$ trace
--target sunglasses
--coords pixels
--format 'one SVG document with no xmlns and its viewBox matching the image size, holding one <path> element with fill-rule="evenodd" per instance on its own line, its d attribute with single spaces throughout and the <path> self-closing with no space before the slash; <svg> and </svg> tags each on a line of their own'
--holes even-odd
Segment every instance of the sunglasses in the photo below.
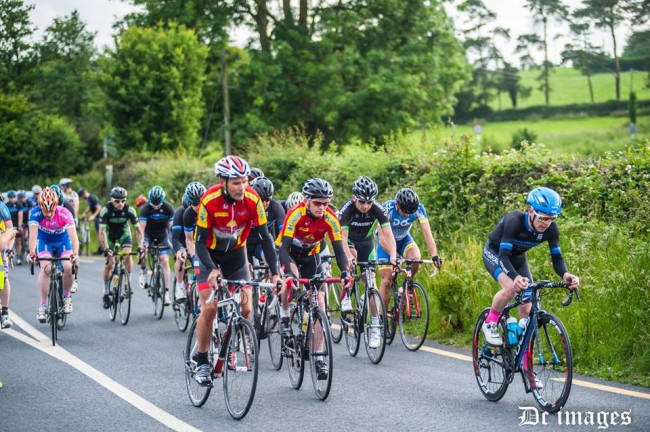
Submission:
<svg viewBox="0 0 650 432">
<path fill-rule="evenodd" d="M 549 216 L 549 215 L 540 214 L 536 212 L 533 209 L 533 213 L 536 219 L 541 222 L 545 222 L 546 223 L 555 221 L 557 219 L 558 215 Z"/>
<path fill-rule="evenodd" d="M 327 207 L 329 204 L 329 202 L 325 202 L 312 200 L 311 202 L 318 207 Z"/>
<path fill-rule="evenodd" d="M 371 204 L 373 202 L 372 200 L 368 200 L 362 199 L 357 198 L 356 200 L 359 204 L 363 204 L 363 205 L 367 204 Z"/>
<path fill-rule="evenodd" d="M 113 199 L 112 201 L 115 203 L 125 203 L 126 201 L 126 199 Z"/>
</svg>

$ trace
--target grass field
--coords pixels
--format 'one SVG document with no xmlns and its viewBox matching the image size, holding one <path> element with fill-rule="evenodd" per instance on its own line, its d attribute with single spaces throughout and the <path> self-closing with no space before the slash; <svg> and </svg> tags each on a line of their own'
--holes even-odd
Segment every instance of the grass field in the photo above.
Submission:
<svg viewBox="0 0 650 432">
<path fill-rule="evenodd" d="M 490 148 L 494 151 L 499 151 L 510 148 L 513 134 L 518 130 L 525 128 L 534 132 L 538 138 L 535 142 L 544 144 L 548 148 L 567 153 L 577 153 L 587 155 L 601 154 L 607 151 L 624 149 L 626 145 L 633 142 L 625 128 L 628 122 L 626 117 L 592 117 L 590 118 L 553 119 L 528 120 L 488 123 L 482 124 L 483 129 L 479 145 L 482 151 Z M 635 138 L 640 139 L 650 139 L 650 116 L 640 116 L 638 120 L 638 131 Z M 454 133 L 457 137 L 465 134 L 473 136 L 472 125 L 458 125 L 452 130 L 449 126 L 440 132 L 442 137 L 449 137 Z"/>
<path fill-rule="evenodd" d="M 589 92 L 587 78 L 577 70 L 570 68 L 555 68 L 551 70 L 550 84 L 551 88 L 550 99 L 550 105 L 564 105 L 578 103 L 590 103 Z M 520 75 L 522 85 L 532 88 L 531 97 L 518 100 L 518 108 L 522 108 L 545 104 L 543 92 L 539 90 L 540 82 L 536 79 L 542 72 L 538 70 L 522 71 Z M 603 73 L 591 76 L 594 89 L 594 98 L 596 103 L 615 100 L 615 80 L 613 74 Z M 648 72 L 633 72 L 632 78 L 633 86 L 639 100 L 644 99 L 650 99 L 650 88 L 645 88 Z M 631 73 L 625 71 L 621 76 L 621 100 L 629 99 Z M 501 94 L 501 106 L 497 96 L 491 101 L 490 106 L 496 110 L 513 108 L 507 94 Z"/>
</svg>

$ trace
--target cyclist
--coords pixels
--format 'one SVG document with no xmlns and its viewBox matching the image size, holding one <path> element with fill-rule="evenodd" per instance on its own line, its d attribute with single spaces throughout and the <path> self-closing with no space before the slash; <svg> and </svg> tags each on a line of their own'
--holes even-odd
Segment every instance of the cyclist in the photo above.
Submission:
<svg viewBox="0 0 650 432">
<path fill-rule="evenodd" d="M 88 221 L 94 223 L 96 235 L 98 236 L 99 230 L 99 223 L 100 225 L 99 215 L 103 207 L 101 206 L 100 201 L 95 195 L 90 193 L 83 188 L 80 188 L 77 192 L 79 198 L 87 200 L 88 207 L 85 209 L 80 218 L 83 219 L 89 212 L 90 214 Z M 99 254 L 103 253 L 103 250 L 98 246 L 98 250 L 94 253 Z"/>
<path fill-rule="evenodd" d="M 502 339 L 498 332 L 498 319 L 506 305 L 512 300 L 518 292 L 524 291 L 533 280 L 527 261 L 526 251 L 546 241 L 548 243 L 555 272 L 573 289 L 579 287 L 579 278 L 569 272 L 562 256 L 559 240 L 559 227 L 555 221 L 562 210 L 562 201 L 556 191 L 546 187 L 538 187 L 530 190 L 526 201 L 529 206 L 526 212 L 514 210 L 501 219 L 489 236 L 483 251 L 483 261 L 487 270 L 499 284 L 500 288 L 493 299 L 490 311 L 482 327 L 487 343 L 498 346 L 502 345 Z M 525 319 L 530 315 L 531 303 L 518 307 L 520 318 Z"/>
<path fill-rule="evenodd" d="M 275 248 L 266 226 L 266 216 L 262 202 L 254 189 L 247 184 L 247 178 L 250 173 L 250 167 L 246 161 L 236 156 L 226 156 L 215 164 L 215 171 L 219 179 L 219 183 L 209 188 L 203 196 L 199 209 L 196 232 L 196 253 L 199 260 L 200 272 L 197 277 L 197 287 L 201 301 L 201 312 L 198 318 L 197 327 L 198 348 L 196 381 L 202 386 L 211 386 L 211 378 L 207 352 L 209 347 L 212 324 L 217 311 L 216 301 L 206 305 L 212 289 L 217 287 L 217 279 L 220 272 L 227 279 L 250 280 L 245 247 L 252 226 L 259 227 L 263 240 L 262 246 L 272 274 L 272 282 L 276 283 L 279 279 Z M 251 287 L 242 290 L 242 315 L 247 318 L 251 315 Z"/>
<path fill-rule="evenodd" d="M 281 202 L 280 203 L 286 212 L 287 212 L 293 207 L 305 201 L 305 198 L 301 192 L 295 191 L 290 194 L 286 200 L 279 201 Z"/>
<path fill-rule="evenodd" d="M 74 279 L 72 273 L 72 264 L 77 260 L 79 244 L 72 215 L 66 208 L 57 205 L 58 201 L 58 196 L 56 192 L 47 186 L 41 193 L 39 208 L 35 208 L 30 214 L 29 228 L 30 232 L 29 244 L 30 256 L 30 262 L 34 262 L 37 258 L 52 257 L 55 251 L 61 257 L 70 257 L 70 261 L 61 261 L 63 272 L 63 312 L 67 314 L 71 313 L 73 309 L 71 294 L 71 290 Z M 42 323 L 46 321 L 46 304 L 49 292 L 49 278 L 51 262 L 41 266 L 38 281 L 40 296 L 40 302 L 36 318 Z"/>
<path fill-rule="evenodd" d="M 184 226 L 184 216 L 186 212 L 192 205 L 197 206 L 200 202 L 202 196 L 206 189 L 204 185 L 198 182 L 194 181 L 189 183 L 186 187 L 183 199 L 183 204 L 175 210 L 173 220 L 172 229 L 172 244 L 175 255 L 175 276 L 176 284 L 175 297 L 177 302 L 184 302 L 187 296 L 184 281 L 184 269 L 188 254 L 186 238 L 186 234 Z M 190 231 L 193 232 L 193 225 Z"/>
<path fill-rule="evenodd" d="M 171 300 L 168 293 L 168 288 L 170 285 L 171 274 L 169 262 L 169 255 L 171 247 L 168 234 L 169 229 L 173 220 L 174 210 L 171 204 L 165 201 L 166 197 L 166 193 L 161 186 L 155 186 L 149 191 L 148 198 L 149 202 L 140 209 L 139 226 L 141 233 L 144 233 L 144 249 L 146 250 L 148 245 L 155 242 L 160 246 L 170 248 L 160 250 L 160 261 L 162 268 L 165 286 L 164 303 L 167 306 L 171 304 Z M 141 259 L 140 286 L 145 289 L 147 272 L 146 263 L 146 259 Z"/>
<path fill-rule="evenodd" d="M 321 271 L 320 248 L 325 236 L 329 236 L 336 258 L 337 264 L 342 271 L 340 276 L 347 280 L 346 286 L 350 284 L 350 279 L 348 269 L 349 264 L 343 247 L 341 235 L 341 226 L 335 214 L 329 205 L 333 195 L 333 190 L 328 181 L 318 178 L 312 178 L 305 183 L 302 189 L 302 193 L 306 200 L 290 209 L 286 215 L 281 233 L 277 240 L 280 261 L 285 277 L 295 278 L 299 275 L 304 278 L 311 278 Z M 290 334 L 288 291 L 285 285 L 281 292 L 282 306 L 280 312 L 284 335 Z M 327 365 L 321 358 L 315 358 L 315 365 L 318 372 L 319 379 L 326 379 L 328 374 Z M 325 311 L 324 293 L 321 288 L 318 297 L 319 306 Z M 316 345 L 323 342 L 319 340 L 315 340 Z"/>
<path fill-rule="evenodd" d="M 249 184 L 250 183 L 252 183 L 254 179 L 258 178 L 259 177 L 264 177 L 264 172 L 260 169 L 255 167 L 251 167 L 249 175 L 247 176 Z"/>
<path fill-rule="evenodd" d="M 73 206 L 74 210 L 73 216 L 75 220 L 75 224 L 77 224 L 77 217 L 79 210 L 79 205 L 80 203 L 78 194 L 72 188 L 72 180 L 68 178 L 62 178 L 59 183 L 59 185 L 67 201 Z"/>
<path fill-rule="evenodd" d="M 376 259 L 375 244 L 375 233 L 379 231 L 379 241 L 387 252 L 391 263 L 396 263 L 396 243 L 388 219 L 384 213 L 383 208 L 376 200 L 378 189 L 376 183 L 368 177 L 362 176 L 356 179 L 352 187 L 353 197 L 342 205 L 339 215 L 342 231 L 342 241 L 349 262 L 353 264 L 353 260 L 367 261 Z M 377 348 L 381 342 L 378 328 L 372 327 L 369 336 L 369 348 Z M 350 312 L 352 308 L 350 300 L 347 295 L 341 302 L 341 312 Z M 379 324 L 379 317 L 373 316 L 373 324 Z"/>
<path fill-rule="evenodd" d="M 0 315 L 0 328 L 11 328 L 12 322 L 9 316 L 9 306 L 11 290 L 9 279 L 9 273 L 8 260 L 9 254 L 12 250 L 17 232 L 14 228 L 9 210 L 5 204 L 0 199 L 0 303 L 2 308 Z"/>
<path fill-rule="evenodd" d="M 38 206 L 40 193 L 42 192 L 42 189 L 40 185 L 33 185 L 32 189 L 31 190 L 32 192 L 32 196 L 28 198 L 28 201 L 31 209 Z"/>
<path fill-rule="evenodd" d="M 383 206 L 396 242 L 396 250 L 399 255 L 408 259 L 421 259 L 421 251 L 409 232 L 413 223 L 418 219 L 427 248 L 436 267 L 440 267 L 441 262 L 438 256 L 437 247 L 427 216 L 424 206 L 420 203 L 416 192 L 409 188 L 402 188 L 397 192 L 394 200 L 386 201 Z M 381 286 L 380 292 L 385 305 L 388 306 L 390 298 L 391 270 L 388 266 L 380 266 Z M 377 248 L 377 258 L 381 260 L 393 259 L 380 242 Z M 411 268 L 413 277 L 417 274 L 419 264 L 413 264 Z"/>
<path fill-rule="evenodd" d="M 138 225 L 138 217 L 135 209 L 126 203 L 127 195 L 127 191 L 123 188 L 118 186 L 113 188 L 110 193 L 110 200 L 101 209 L 99 213 L 99 232 L 98 234 L 99 244 L 107 258 L 104 268 L 103 273 L 104 288 L 103 293 L 103 308 L 108 310 L 109 306 L 110 278 L 114 265 L 113 249 L 118 242 L 121 246 L 124 253 L 130 253 L 132 249 L 132 239 L 129 221 L 134 228 L 139 251 L 143 251 L 143 243 L 142 234 Z M 127 255 L 124 261 L 127 274 L 129 278 L 133 267 L 131 256 Z"/>
<path fill-rule="evenodd" d="M 260 197 L 266 211 L 268 232 L 274 240 L 281 230 L 285 216 L 285 212 L 280 203 L 273 199 L 274 187 L 273 183 L 267 177 L 258 177 L 253 180 L 251 185 Z M 262 243 L 263 239 L 261 236 L 260 231 L 257 227 L 253 227 L 247 242 L 247 248 L 248 260 L 252 265 L 254 257 L 263 262 Z"/>
<path fill-rule="evenodd" d="M 58 200 L 58 205 L 62 206 L 68 210 L 73 216 L 73 220 L 75 224 L 77 224 L 76 213 L 74 207 L 70 201 L 66 199 L 62 190 L 60 186 L 56 184 L 53 184 L 49 187 L 57 194 Z M 71 290 L 72 294 L 76 292 L 78 288 L 78 271 L 74 275 L 74 279 L 73 284 Z"/>
<path fill-rule="evenodd" d="M 20 231 L 23 221 L 24 214 L 23 211 L 23 204 L 18 201 L 18 193 L 14 190 L 7 191 L 7 201 L 6 205 L 11 215 L 12 226 L 19 230 L 16 236 L 19 240 L 14 241 L 14 245 L 16 260 L 16 264 L 18 265 L 22 264 L 21 258 L 22 254 L 22 241 Z"/>
</svg>

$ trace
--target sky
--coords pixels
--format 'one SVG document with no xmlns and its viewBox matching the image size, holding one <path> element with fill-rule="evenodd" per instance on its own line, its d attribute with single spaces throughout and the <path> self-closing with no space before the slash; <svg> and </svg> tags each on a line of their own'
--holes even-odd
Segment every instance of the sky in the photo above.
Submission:
<svg viewBox="0 0 650 432">
<path fill-rule="evenodd" d="M 89 30 L 97 33 L 95 41 L 98 48 L 112 47 L 113 23 L 132 11 L 137 9 L 130 4 L 117 0 L 25 0 L 25 3 L 35 5 L 31 18 L 37 29 L 36 35 L 38 39 L 45 28 L 50 25 L 55 17 L 62 17 L 68 15 L 74 10 L 78 10 L 81 18 L 86 24 Z M 500 41 L 502 52 L 506 58 L 517 63 L 513 54 L 517 36 L 536 29 L 530 14 L 526 8 L 524 0 L 483 0 L 486 6 L 497 14 L 495 25 L 511 29 L 512 40 L 508 45 Z M 550 40 L 549 53 L 552 62 L 558 62 L 565 44 L 569 39 L 565 37 Z M 603 31 L 595 31 L 592 42 L 596 45 L 603 46 L 611 55 L 611 37 Z M 620 56 L 626 37 L 630 34 L 630 30 L 626 28 L 620 28 L 617 33 Z M 244 46 L 246 42 L 247 31 L 236 31 L 232 43 L 239 46 Z M 551 32 L 568 34 L 568 26 L 559 26 L 554 24 Z M 575 8 L 581 4 L 581 0 L 562 0 L 568 7 Z M 292 1 L 297 4 L 297 0 Z"/>
</svg>

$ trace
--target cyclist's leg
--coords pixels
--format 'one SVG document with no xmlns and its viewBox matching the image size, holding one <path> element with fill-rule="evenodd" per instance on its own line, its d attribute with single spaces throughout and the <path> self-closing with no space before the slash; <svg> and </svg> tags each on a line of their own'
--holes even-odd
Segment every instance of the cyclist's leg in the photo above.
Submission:
<svg viewBox="0 0 650 432">
<path fill-rule="evenodd" d="M 245 248 L 239 248 L 226 253 L 221 260 L 221 267 L 224 278 L 234 280 L 250 280 L 249 268 Z M 251 286 L 242 288 L 241 293 L 241 313 L 243 317 L 249 320 L 253 317 L 251 316 L 252 310 L 252 295 Z"/>
<path fill-rule="evenodd" d="M 518 274 L 529 279 L 529 283 L 533 283 L 533 278 L 531 273 L 529 267 L 527 260 L 523 260 L 523 264 L 516 268 Z M 532 303 L 527 303 L 529 304 L 522 305 L 518 307 L 518 311 L 520 318 L 528 318 L 530 314 L 532 307 Z"/>
<path fill-rule="evenodd" d="M 408 259 L 412 259 L 417 260 L 421 259 L 421 254 L 420 250 L 418 246 L 409 233 L 402 242 L 402 250 L 399 254 Z M 414 279 L 419 269 L 420 264 L 415 263 L 411 265 L 412 276 Z"/>
<path fill-rule="evenodd" d="M 195 379 L 202 385 L 211 385 L 211 377 L 209 365 L 208 352 L 210 346 L 210 342 L 212 329 L 212 324 L 217 312 L 217 301 L 214 301 L 209 304 L 206 303 L 212 292 L 211 288 L 207 281 L 209 274 L 208 269 L 200 262 L 199 267 L 200 271 L 197 275 L 197 289 L 201 305 L 201 312 L 197 318 L 196 323 L 196 338 L 198 346 L 195 360 L 197 363 L 197 372 Z"/>
<path fill-rule="evenodd" d="M 110 305 L 109 303 L 110 281 L 111 276 L 115 262 L 115 258 L 111 255 L 107 255 L 105 265 L 103 271 L 103 295 L 102 300 L 104 309 L 108 309 Z M 109 237 L 107 240 L 107 245 L 109 250 L 114 250 L 115 244 Z"/>
<path fill-rule="evenodd" d="M 391 293 L 391 279 L 392 271 L 390 265 L 379 265 L 378 268 L 381 279 L 380 290 L 380 294 L 385 305 L 387 309 L 389 304 Z M 390 258 L 388 254 L 382 247 L 379 243 L 377 246 L 377 260 L 383 260 L 388 261 Z M 398 242 L 397 250 L 400 251 L 401 242 Z"/>
<path fill-rule="evenodd" d="M 9 312 L 10 292 L 11 288 L 9 280 L 9 268 L 7 263 L 6 252 L 5 250 L 0 250 L 2 257 L 3 268 L 0 274 L 0 297 L 0 303 L 2 307 L 1 318 L 0 316 L 2 328 L 7 328 L 11 327 L 11 321 L 9 318 Z"/>
<path fill-rule="evenodd" d="M 187 252 L 185 248 L 181 248 L 175 252 L 175 263 L 174 267 L 175 273 L 175 297 L 177 301 L 184 301 L 186 297 L 186 291 L 184 281 L 185 266 L 185 262 L 187 258 Z"/>
<path fill-rule="evenodd" d="M 52 263 L 44 261 L 39 263 L 40 269 L 38 277 L 37 285 L 39 292 L 39 308 L 38 317 L 44 322 L 46 315 L 45 309 L 49 293 L 49 283 L 51 264 Z M 38 258 L 52 258 L 52 246 L 45 243 L 38 239 L 37 244 L 37 254 Z"/>
<path fill-rule="evenodd" d="M 160 263 L 162 268 L 165 285 L 166 290 L 168 290 L 170 286 L 171 277 L 171 273 L 169 256 L 171 249 L 161 249 L 160 252 Z M 162 246 L 168 246 L 171 248 L 171 245 L 167 237 L 159 240 L 159 244 Z"/>
<path fill-rule="evenodd" d="M 127 229 L 123 231 L 121 236 L 119 240 L 122 247 L 122 251 L 128 254 L 132 252 L 132 239 L 130 233 L 127 226 Z M 129 255 L 127 255 L 124 260 L 126 272 L 130 275 L 132 271 L 133 265 L 132 257 Z"/>
</svg>

